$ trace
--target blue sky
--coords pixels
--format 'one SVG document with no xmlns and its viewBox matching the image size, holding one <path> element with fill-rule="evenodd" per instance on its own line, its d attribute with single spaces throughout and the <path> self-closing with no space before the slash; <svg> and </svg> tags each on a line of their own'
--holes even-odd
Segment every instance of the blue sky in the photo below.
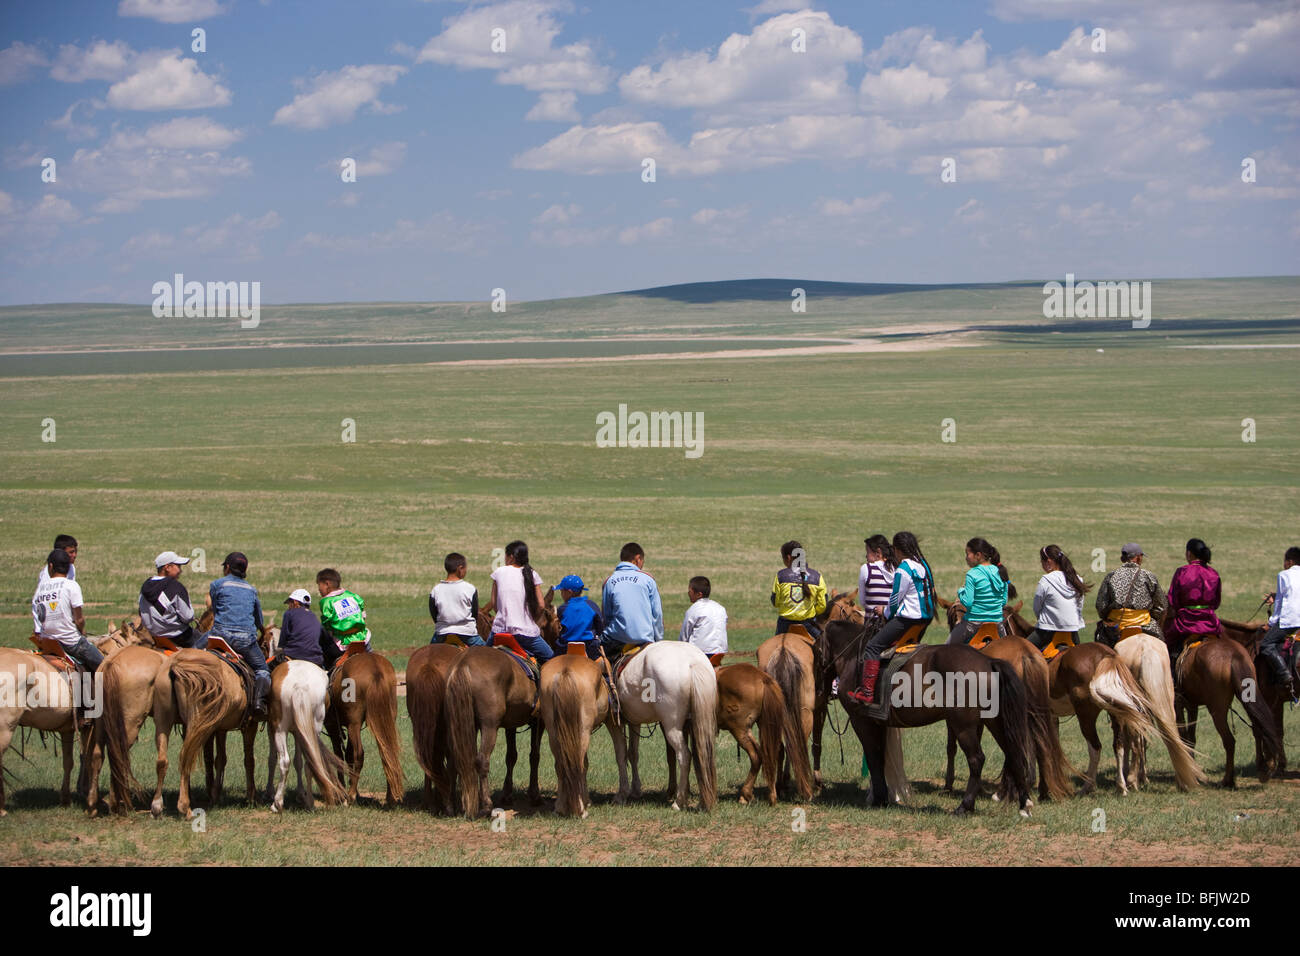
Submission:
<svg viewBox="0 0 1300 956">
<path fill-rule="evenodd" d="M 0 29 L 0 93 L 5 129 L 0 161 L 0 304 L 73 301 L 150 302 L 152 283 L 182 271 L 189 279 L 261 281 L 263 301 L 484 300 L 499 286 L 515 301 L 705 280 L 763 276 L 887 282 L 968 282 L 1075 275 L 1108 278 L 1295 274 L 1299 248 L 1300 5 L 1249 0 L 1124 3 L 1101 0 L 846 3 L 554 2 L 283 2 L 279 0 L 123 0 L 119 2 L 7 5 Z M 343 158 L 358 161 L 357 183 L 340 181 Z M 656 159 L 656 182 L 642 182 L 642 158 Z M 192 28 L 206 30 L 206 52 L 192 51 Z M 956 182 L 941 182 L 943 159 L 955 159 Z M 41 181 L 44 158 L 56 160 L 56 182 Z M 1255 160 L 1256 182 L 1242 183 L 1243 158 Z M 491 50 L 493 27 L 505 29 L 506 51 Z"/>
</svg>

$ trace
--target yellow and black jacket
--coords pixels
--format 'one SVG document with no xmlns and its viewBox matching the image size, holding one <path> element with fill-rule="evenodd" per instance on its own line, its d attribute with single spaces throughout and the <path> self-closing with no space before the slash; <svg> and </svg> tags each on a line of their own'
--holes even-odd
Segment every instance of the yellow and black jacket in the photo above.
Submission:
<svg viewBox="0 0 1300 956">
<path fill-rule="evenodd" d="M 801 621 L 811 619 L 825 613 L 827 605 L 827 590 L 821 574 L 812 568 L 798 569 L 792 567 L 779 570 L 774 580 L 771 597 L 772 603 L 781 617 L 793 621 Z"/>
</svg>

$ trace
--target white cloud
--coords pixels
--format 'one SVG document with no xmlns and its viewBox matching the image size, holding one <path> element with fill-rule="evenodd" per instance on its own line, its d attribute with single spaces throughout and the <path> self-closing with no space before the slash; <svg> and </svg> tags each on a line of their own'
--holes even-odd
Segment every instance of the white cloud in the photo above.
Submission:
<svg viewBox="0 0 1300 956">
<path fill-rule="evenodd" d="M 141 54 L 135 61 L 135 73 L 109 87 L 107 105 L 119 109 L 154 111 L 178 109 L 195 109 L 226 106 L 232 101 L 230 91 L 200 69 L 196 60 L 182 57 L 179 51 L 165 51 Z"/>
<path fill-rule="evenodd" d="M 59 53 L 50 73 L 51 78 L 63 82 L 78 83 L 90 80 L 117 81 L 127 75 L 137 54 L 124 42 L 119 40 L 111 43 L 103 40 L 98 40 L 84 49 L 70 43 L 60 47 Z"/>
<path fill-rule="evenodd" d="M 882 192 L 866 197 L 856 197 L 850 200 L 832 199 L 821 199 L 818 203 L 818 208 L 822 215 L 829 216 L 854 217 L 876 212 L 893 197 L 889 192 Z"/>
<path fill-rule="evenodd" d="M 582 118 L 576 108 L 577 93 L 570 91 L 549 91 L 541 93 L 537 104 L 525 115 L 524 120 L 535 121 L 548 121 L 577 123 Z"/>
<path fill-rule="evenodd" d="M 187 23 L 209 18 L 227 12 L 216 0 L 119 0 L 118 15 L 125 17 L 142 17 L 170 24 Z"/>
<path fill-rule="evenodd" d="M 659 240 L 669 237 L 673 231 L 673 220 L 668 217 L 661 217 L 645 224 L 626 228 L 620 231 L 618 235 L 618 240 L 621 244 L 628 245 L 644 241 Z"/>
<path fill-rule="evenodd" d="M 358 161 L 356 170 L 359 177 L 385 175 L 391 173 L 403 165 L 406 157 L 407 149 L 407 143 L 400 141 L 394 141 L 377 145 L 370 150 L 368 156 Z"/>
<path fill-rule="evenodd" d="M 878 74 L 869 73 L 864 76 L 860 88 L 865 109 L 909 110 L 939 102 L 947 96 L 952 84 L 948 78 L 933 76 L 914 63 L 902 68 L 885 68 Z"/>
<path fill-rule="evenodd" d="M 88 123 L 78 122 L 74 114 L 83 106 L 88 114 L 93 115 L 94 109 L 104 107 L 103 102 L 92 100 L 78 100 L 71 103 L 62 116 L 49 122 L 49 126 L 63 131 L 68 138 L 73 140 L 88 139 L 92 138 L 98 134 L 98 128 Z"/>
<path fill-rule="evenodd" d="M 36 69 L 47 65 L 48 60 L 36 47 L 16 40 L 8 47 L 0 51 L 0 86 L 11 85 L 22 81 L 28 74 Z"/>
<path fill-rule="evenodd" d="M 131 237 L 122 245 L 122 251 L 128 259 L 163 259 L 174 260 L 177 256 L 200 255 L 213 258 L 254 259 L 261 257 L 259 235 L 282 225 L 282 219 L 276 211 L 272 210 L 259 217 L 248 219 L 241 214 L 235 214 L 215 224 L 206 222 L 192 224 L 177 230 L 151 230 Z"/>
<path fill-rule="evenodd" d="M 296 81 L 296 85 L 306 89 L 287 104 L 276 111 L 272 123 L 304 129 L 319 129 L 351 121 L 362 107 L 369 106 L 373 112 L 390 112 L 392 108 L 381 102 L 378 97 L 382 87 L 393 83 L 407 71 L 403 66 L 374 64 L 357 66 L 348 65 L 337 71 L 321 73 L 309 81 L 303 80 Z"/>
<path fill-rule="evenodd" d="M 553 204 L 532 220 L 536 224 L 546 224 L 550 223 L 563 224 L 568 223 L 575 219 L 581 212 L 581 207 L 576 204 Z"/>
</svg>

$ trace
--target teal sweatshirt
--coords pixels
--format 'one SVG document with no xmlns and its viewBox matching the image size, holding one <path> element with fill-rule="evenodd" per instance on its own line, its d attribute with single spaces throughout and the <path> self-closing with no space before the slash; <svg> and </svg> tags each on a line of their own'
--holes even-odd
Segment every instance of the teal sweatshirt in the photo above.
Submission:
<svg viewBox="0 0 1300 956">
<path fill-rule="evenodd" d="M 1001 578 L 996 566 L 980 564 L 970 568 L 967 573 L 964 586 L 958 591 L 958 599 L 968 610 L 965 619 L 975 623 L 1001 622 L 1007 595 L 1007 584 Z"/>
</svg>

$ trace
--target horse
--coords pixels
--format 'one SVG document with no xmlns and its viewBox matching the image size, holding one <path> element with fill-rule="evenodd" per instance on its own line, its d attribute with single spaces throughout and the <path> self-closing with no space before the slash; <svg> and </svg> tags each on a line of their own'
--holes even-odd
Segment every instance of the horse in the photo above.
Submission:
<svg viewBox="0 0 1300 956">
<path fill-rule="evenodd" d="M 779 773 L 781 748 L 783 741 L 800 792 L 811 792 L 810 767 L 801 729 L 794 715 L 786 707 L 784 697 L 778 684 L 768 673 L 751 664 L 739 663 L 716 669 L 717 689 L 717 721 L 720 729 L 730 732 L 751 760 L 749 772 L 739 791 L 739 803 L 746 804 L 754 800 L 754 784 L 761 770 L 765 772 L 769 787 L 768 800 L 774 807 L 778 799 L 777 777 Z M 756 722 L 759 726 L 759 742 L 757 746 L 749 730 Z"/>
<path fill-rule="evenodd" d="M 1266 758 L 1257 762 L 1256 769 L 1260 783 L 1267 783 L 1282 747 L 1282 742 L 1268 706 L 1250 688 L 1258 686 L 1256 670 L 1249 654 L 1239 642 L 1217 636 L 1193 643 L 1189 640 L 1177 659 L 1179 693 L 1176 698 L 1180 728 L 1189 747 L 1195 748 L 1198 709 L 1203 705 L 1209 712 L 1225 749 L 1225 773 L 1220 785 L 1230 789 L 1235 788 L 1235 738 L 1228 722 L 1228 712 L 1234 697 L 1242 703 L 1257 743 L 1257 748 Z"/>
<path fill-rule="evenodd" d="M 591 660 L 584 654 L 566 654 L 553 657 L 542 666 L 540 681 L 540 702 L 542 721 L 546 729 L 555 764 L 557 781 L 556 814 L 587 818 L 591 803 L 587 782 L 589 742 L 592 732 L 603 723 L 613 738 L 620 734 L 610 707 L 609 688 L 605 680 L 602 664 Z"/>
<path fill-rule="evenodd" d="M 1259 643 L 1269 628 L 1266 624 L 1255 625 L 1220 618 L 1221 633 L 1243 646 L 1254 665 L 1258 681 L 1258 697 L 1271 715 L 1273 728 L 1279 741 L 1284 739 L 1283 720 L 1284 706 L 1287 700 L 1282 688 L 1276 683 L 1272 669 L 1259 655 Z M 1275 757 L 1274 774 L 1285 771 L 1287 766 L 1284 744 L 1278 748 Z M 1268 758 L 1257 736 L 1256 741 L 1256 767 L 1261 766 Z M 1300 681 L 1300 654 L 1296 661 L 1296 680 Z"/>
<path fill-rule="evenodd" d="M 1039 649 L 1023 637 L 1008 633 L 977 648 L 986 656 L 1004 661 L 1011 665 L 1026 688 L 1031 749 L 1027 755 L 1029 779 L 1032 787 L 1036 763 L 1039 799 L 1061 800 L 1073 795 L 1074 789 L 1069 777 L 1072 769 L 1062 750 L 1056 722 L 1051 719 L 1048 664 Z M 952 791 L 955 772 L 956 738 L 950 727 L 948 735 L 945 791 Z M 959 604 L 938 597 L 938 602 L 946 611 L 950 631 L 963 619 L 965 609 Z M 1008 795 L 1010 782 L 1004 772 L 994 799 L 1003 799 Z M 1008 608 L 1009 615 L 1018 614 L 1020 603 Z M 1008 632 L 1013 629 L 1008 621 Z"/>
<path fill-rule="evenodd" d="M 402 803 L 404 796 L 404 782 L 397 728 L 397 678 L 391 662 L 381 654 L 356 650 L 345 653 L 330 673 L 330 702 L 325 715 L 325 729 L 331 740 L 335 755 L 348 766 L 347 800 L 354 805 L 358 800 L 358 783 L 364 762 L 364 750 L 361 731 L 368 724 L 377 746 L 386 780 L 385 806 Z"/>
<path fill-rule="evenodd" d="M 154 682 L 153 718 L 155 723 L 157 786 L 150 810 L 156 819 L 164 810 L 162 790 L 168 765 L 167 756 L 170 732 L 177 722 L 182 724 L 185 734 L 180 756 L 180 784 L 177 810 L 186 820 L 192 817 L 190 798 L 190 775 L 195 762 L 210 740 L 216 740 L 215 768 L 210 769 L 207 778 L 210 805 L 214 806 L 220 801 L 225 763 L 225 740 L 227 731 L 239 729 L 243 737 L 247 802 L 254 802 L 254 743 L 258 723 L 247 718 L 248 701 L 243 680 L 228 663 L 210 651 L 187 648 L 164 660 Z"/>
<path fill-rule="evenodd" d="M 886 728 L 923 726 L 941 720 L 947 721 L 967 759 L 969 770 L 968 784 L 955 814 L 962 815 L 972 812 L 985 758 L 979 740 L 986 725 L 1005 755 L 1005 769 L 1009 771 L 1022 816 L 1028 816 L 1027 758 L 1029 739 L 1026 690 L 1012 666 L 1001 660 L 988 658 L 966 645 L 922 645 L 905 661 L 893 679 L 894 687 L 879 686 L 878 693 L 890 695 L 890 713 L 884 722 L 870 716 L 866 708 L 846 697 L 841 700 L 862 745 L 871 775 L 871 803 L 879 807 L 889 802 L 885 770 L 887 743 Z M 862 670 L 857 651 L 884 623 L 877 617 L 858 625 L 846 620 L 828 622 L 825 634 L 831 659 L 842 687 L 854 686 Z M 976 693 L 982 684 L 989 698 L 981 701 L 985 694 Z M 944 693 L 931 694 L 940 687 Z"/>
<path fill-rule="evenodd" d="M 447 726 L 444 708 L 447 678 L 451 668 L 465 650 L 465 644 L 437 643 L 418 648 L 409 659 L 406 671 L 406 704 L 412 727 L 413 745 L 417 761 L 424 773 L 424 808 L 431 811 L 434 806 L 434 789 L 436 785 L 442 811 L 448 815 L 455 813 L 455 767 L 449 759 Z"/>
<path fill-rule="evenodd" d="M 515 729 L 527 725 L 530 730 L 530 779 L 527 796 L 534 805 L 540 803 L 538 780 L 541 726 L 538 714 L 539 689 L 512 652 L 501 647 L 468 647 L 452 665 L 447 675 L 444 702 L 449 744 L 455 773 L 459 776 L 463 811 L 469 820 L 492 810 L 489 778 L 491 757 L 499 728 L 507 731 L 506 776 L 501 796 L 503 804 L 513 800 L 513 770 L 518 758 Z M 481 732 L 481 742 L 476 752 L 475 743 Z"/>
<path fill-rule="evenodd" d="M 273 737 L 268 772 L 268 792 L 272 788 L 275 771 L 279 772 L 279 782 L 274 791 L 271 808 L 273 812 L 282 812 L 289 765 L 288 737 L 291 733 L 295 739 L 294 760 L 300 799 L 308 810 L 315 809 L 312 788 L 304 782 L 303 769 L 304 757 L 328 807 L 346 802 L 346 795 L 338 780 L 344 764 L 332 754 L 322 751 L 319 735 L 323 725 L 329 691 L 329 679 L 324 670 L 311 661 L 291 660 L 273 670 L 267 727 Z"/>
<path fill-rule="evenodd" d="M 616 803 L 641 797 L 639 770 L 639 728 L 643 723 L 660 723 L 670 755 L 668 789 L 674 810 L 686 809 L 689 789 L 688 772 L 693 761 L 699 789 L 700 809 L 710 813 L 716 804 L 715 738 L 717 731 L 717 679 L 707 656 L 692 644 L 676 641 L 662 641 L 647 645 L 624 662 L 616 672 L 615 684 L 623 720 L 627 727 L 626 743 L 621 732 L 614 737 L 620 782 Z M 630 759 L 632 771 L 629 789 L 627 766 Z"/>
<path fill-rule="evenodd" d="M 1174 707 L 1174 687 L 1167 646 L 1164 642 L 1135 628 L 1123 629 L 1115 650 L 1151 702 L 1150 717 L 1168 752 L 1174 769 L 1176 785 L 1181 792 L 1194 789 L 1208 779 L 1179 734 Z M 1125 772 L 1129 786 L 1134 788 L 1147 782 L 1145 751 L 1147 735 L 1139 735 L 1130 740 L 1126 753 Z M 1117 726 L 1116 734 L 1123 730 Z"/>
</svg>

